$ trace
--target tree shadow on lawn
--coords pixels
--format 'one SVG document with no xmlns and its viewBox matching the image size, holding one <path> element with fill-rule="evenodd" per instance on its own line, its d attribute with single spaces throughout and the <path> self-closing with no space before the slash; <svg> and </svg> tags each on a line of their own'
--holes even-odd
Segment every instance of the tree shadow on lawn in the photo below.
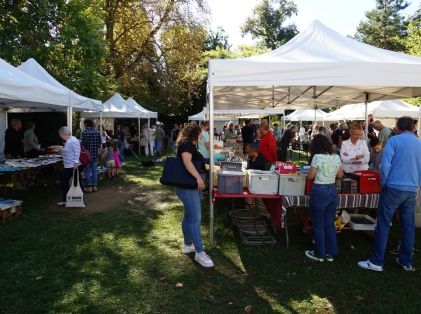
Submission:
<svg viewBox="0 0 421 314">
<path fill-rule="evenodd" d="M 308 245 L 307 238 L 296 228 L 291 228 L 291 247 L 287 251 L 282 240 L 275 246 L 261 247 L 244 246 L 236 235 L 236 242 L 242 263 L 251 280 L 251 284 L 257 287 L 267 295 L 274 296 L 270 302 L 275 311 L 286 312 L 312 313 L 316 311 L 328 313 L 416 313 L 421 305 L 419 296 L 421 292 L 419 283 L 421 278 L 420 273 L 405 273 L 394 265 L 394 256 L 386 254 L 386 272 L 376 273 L 360 269 L 356 266 L 357 261 L 368 257 L 371 251 L 373 240 L 358 232 L 343 232 L 338 235 L 340 254 L 334 263 L 316 263 L 309 260 L 304 256 L 304 251 Z M 420 234 L 416 239 L 421 240 Z"/>
<path fill-rule="evenodd" d="M 18 220 L 0 231 L 0 235 L 4 240 L 2 246 L 3 253 L 0 262 L 0 267 L 4 270 L 0 279 L 0 289 L 7 292 L 0 295 L 0 313 L 80 312 L 105 313 L 127 312 L 134 313 L 211 313 L 242 312 L 245 306 L 259 299 L 254 289 L 244 282 L 242 273 L 231 267 L 222 267 L 225 263 L 218 263 L 216 268 L 210 270 L 201 268 L 188 257 L 180 253 L 181 237 L 180 223 L 182 212 L 181 204 L 172 196 L 166 196 L 171 203 L 166 207 L 160 208 L 151 204 L 139 203 L 122 209 L 118 212 L 100 212 L 85 214 L 52 215 L 46 210 L 37 212 L 42 217 L 36 222 L 42 224 L 33 229 L 31 227 L 33 212 L 28 215 L 28 219 Z M 270 308 L 263 300 L 259 306 L 263 313 L 270 312 Z M 176 287 L 177 283 L 182 283 L 184 287 Z"/>
</svg>

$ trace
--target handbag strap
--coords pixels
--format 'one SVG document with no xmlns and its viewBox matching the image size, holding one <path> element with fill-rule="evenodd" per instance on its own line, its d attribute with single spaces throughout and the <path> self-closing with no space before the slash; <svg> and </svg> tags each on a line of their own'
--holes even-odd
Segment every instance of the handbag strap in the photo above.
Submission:
<svg viewBox="0 0 421 314">
<path fill-rule="evenodd" d="M 76 171 L 74 168 L 73 170 L 72 183 L 74 187 L 75 185 L 75 187 L 79 185 L 79 170 L 77 167 Z M 76 186 L 75 183 L 74 177 L 75 175 L 75 171 L 76 173 Z"/>
</svg>

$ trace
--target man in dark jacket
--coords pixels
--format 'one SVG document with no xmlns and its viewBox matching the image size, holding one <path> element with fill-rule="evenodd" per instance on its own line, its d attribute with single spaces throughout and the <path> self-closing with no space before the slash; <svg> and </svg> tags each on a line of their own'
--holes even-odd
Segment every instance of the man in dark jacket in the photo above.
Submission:
<svg viewBox="0 0 421 314">
<path fill-rule="evenodd" d="M 6 158 L 17 158 L 24 157 L 24 151 L 23 146 L 24 140 L 21 132 L 22 124 L 20 120 L 16 119 L 12 119 L 11 122 L 10 127 L 6 130 L 5 135 L 5 147 L 4 151 Z"/>
<path fill-rule="evenodd" d="M 85 129 L 82 133 L 82 146 L 87 150 L 88 150 L 91 156 L 91 159 L 88 165 L 86 165 L 85 170 L 86 185 L 85 192 L 97 192 L 97 163 L 99 155 L 99 150 L 101 147 L 102 142 L 100 133 L 95 127 L 93 121 L 88 119 L 89 120 L 85 120 Z M 92 172 L 92 177 L 90 176 Z"/>
</svg>

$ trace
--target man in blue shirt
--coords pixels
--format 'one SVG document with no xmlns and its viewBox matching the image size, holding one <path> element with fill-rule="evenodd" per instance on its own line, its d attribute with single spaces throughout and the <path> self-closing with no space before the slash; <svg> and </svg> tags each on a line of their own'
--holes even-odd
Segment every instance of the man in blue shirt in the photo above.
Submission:
<svg viewBox="0 0 421 314">
<path fill-rule="evenodd" d="M 380 165 L 382 192 L 380 196 L 379 205 L 377 213 L 377 225 L 375 231 L 375 245 L 371 256 L 368 260 L 358 262 L 358 266 L 362 268 L 377 271 L 383 271 L 384 261 L 384 256 L 387 244 L 391 221 L 396 210 L 399 208 L 399 214 L 401 229 L 401 243 L 399 251 L 399 257 L 395 260 L 405 271 L 415 271 L 412 265 L 412 253 L 414 245 L 415 228 L 414 219 L 414 212 L 418 188 L 421 184 L 421 142 L 418 140 L 413 132 L 414 120 L 409 117 L 402 117 L 397 122 L 398 135 L 391 137 L 388 141 L 383 152 Z"/>
</svg>

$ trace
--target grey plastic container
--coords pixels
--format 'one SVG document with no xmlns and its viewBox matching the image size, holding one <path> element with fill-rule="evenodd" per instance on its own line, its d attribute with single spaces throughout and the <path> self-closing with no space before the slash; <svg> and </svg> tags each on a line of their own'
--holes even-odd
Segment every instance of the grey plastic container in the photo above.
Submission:
<svg viewBox="0 0 421 314">
<path fill-rule="evenodd" d="M 218 189 L 219 193 L 223 193 L 234 194 L 241 193 L 243 190 L 243 180 L 244 175 L 242 173 L 236 174 L 229 174 L 219 173 L 218 176 Z"/>
</svg>

